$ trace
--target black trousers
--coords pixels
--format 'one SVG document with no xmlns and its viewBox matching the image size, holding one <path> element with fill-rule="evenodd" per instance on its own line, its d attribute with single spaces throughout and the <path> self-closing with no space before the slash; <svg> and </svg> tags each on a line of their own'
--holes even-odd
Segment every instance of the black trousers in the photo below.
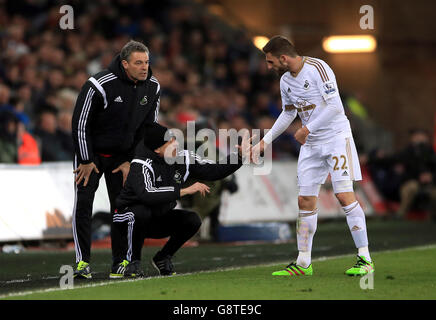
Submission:
<svg viewBox="0 0 436 320">
<path fill-rule="evenodd" d="M 96 155 L 94 162 L 98 169 L 99 173 L 93 171 L 90 176 L 87 186 L 83 186 L 84 180 L 78 185 L 74 182 L 75 198 L 73 213 L 72 225 L 76 256 L 76 262 L 83 261 L 90 263 L 91 251 L 91 220 L 95 193 L 99 185 L 99 181 L 104 173 L 110 203 L 111 213 L 112 215 L 115 208 L 115 199 L 120 194 L 122 187 L 122 172 L 112 173 L 123 161 L 120 156 L 107 157 L 100 155 Z M 76 156 L 74 162 L 74 171 L 78 166 Z M 118 240 L 111 235 L 112 244 Z"/>
<path fill-rule="evenodd" d="M 112 246 L 113 250 L 114 264 L 121 262 L 125 259 L 129 261 L 141 260 L 141 252 L 145 238 L 160 239 L 168 237 L 170 238 L 159 252 L 160 255 L 164 256 L 168 255 L 173 256 L 181 247 L 186 242 L 198 231 L 201 225 L 201 219 L 197 214 L 191 211 L 174 209 L 160 215 L 153 215 L 152 211 L 147 207 L 143 205 L 137 205 L 127 208 L 114 214 L 113 219 L 113 233 L 117 234 L 117 238 L 122 239 L 117 244 Z"/>
</svg>

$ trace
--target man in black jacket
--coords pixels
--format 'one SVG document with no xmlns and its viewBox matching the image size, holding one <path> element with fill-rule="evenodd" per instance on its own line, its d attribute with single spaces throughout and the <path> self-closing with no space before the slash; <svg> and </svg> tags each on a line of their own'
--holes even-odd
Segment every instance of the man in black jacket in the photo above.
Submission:
<svg viewBox="0 0 436 320">
<path fill-rule="evenodd" d="M 149 52 L 147 47 L 140 42 L 129 41 L 114 59 L 108 68 L 89 78 L 83 86 L 77 100 L 72 119 L 72 133 L 75 150 L 74 168 L 75 178 L 75 202 L 73 212 L 73 234 L 75 245 L 77 267 L 74 276 L 87 279 L 91 278 L 90 262 L 91 232 L 91 219 L 94 196 L 99 184 L 100 178 L 104 173 L 112 212 L 113 212 L 116 198 L 120 192 L 128 174 L 136 145 L 143 137 L 145 124 L 157 121 L 160 98 L 160 84 L 152 74 L 149 64 Z M 112 236 L 112 246 L 118 240 Z"/>
<path fill-rule="evenodd" d="M 198 182 L 186 188 L 181 187 L 188 177 L 209 181 L 222 179 L 231 174 L 242 166 L 242 156 L 248 157 L 250 140 L 247 135 L 243 137 L 238 154 L 230 154 L 225 163 L 216 164 L 210 160 L 204 160 L 192 152 L 185 150 L 177 152 L 178 143 L 173 137 L 168 141 L 169 135 L 164 139 L 167 129 L 155 123 L 148 126 L 143 143 L 138 144 L 135 156 L 131 163 L 131 169 L 124 187 L 116 201 L 117 209 L 113 217 L 114 225 L 114 231 L 118 232 L 123 240 L 118 248 L 114 249 L 114 261 L 110 278 L 120 278 L 126 276 L 137 276 L 142 274 L 140 264 L 142 247 L 145 238 L 170 238 L 163 247 L 152 259 L 152 265 L 158 270 L 160 275 L 170 275 L 175 274 L 171 259 L 175 252 L 198 231 L 202 221 L 197 214 L 191 211 L 175 209 L 177 200 L 186 195 L 199 192 L 203 195 L 209 192 L 209 187 Z"/>
</svg>

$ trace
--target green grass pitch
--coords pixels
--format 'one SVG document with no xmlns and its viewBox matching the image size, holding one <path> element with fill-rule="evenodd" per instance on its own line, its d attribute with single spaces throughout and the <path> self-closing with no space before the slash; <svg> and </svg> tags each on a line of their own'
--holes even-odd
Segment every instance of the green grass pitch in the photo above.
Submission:
<svg viewBox="0 0 436 320">
<path fill-rule="evenodd" d="M 344 272 L 354 261 L 354 256 L 321 259 L 314 262 L 314 275 L 310 277 L 272 277 L 271 272 L 280 269 L 283 265 L 247 267 L 229 270 L 188 274 L 165 278 L 157 277 L 139 280 L 116 282 L 103 282 L 95 286 L 83 284 L 74 289 L 32 293 L 27 295 L 13 297 L 9 299 L 126 299 L 131 300 L 136 299 L 159 300 L 165 299 L 176 300 L 200 300 L 204 299 L 219 300 L 237 299 L 250 300 L 339 299 L 436 299 L 436 271 L 433 266 L 436 262 L 436 247 L 420 248 L 377 253 L 373 255 L 376 266 L 376 272 L 372 280 L 346 276 Z"/>
<path fill-rule="evenodd" d="M 310 277 L 272 277 L 271 273 L 282 268 L 296 256 L 296 243 L 237 245 L 201 245 L 197 247 L 180 249 L 174 260 L 178 275 L 171 277 L 156 277 L 156 273 L 148 265 L 148 261 L 158 248 L 144 247 L 143 260 L 147 278 L 143 279 L 110 281 L 108 277 L 110 266 L 110 250 L 94 250 L 92 259 L 93 281 L 75 281 L 73 289 L 59 290 L 59 266 L 72 263 L 74 252 L 26 252 L 16 255 L 0 254 L 0 299 L 37 300 L 41 299 L 80 300 L 110 299 L 123 300 L 143 299 L 148 300 L 327 300 L 371 300 L 436 299 L 436 237 L 436 224 L 423 222 L 388 222 L 374 220 L 368 222 L 371 255 L 375 263 L 375 277 L 362 282 L 368 289 L 361 289 L 361 278 L 344 276 L 344 271 L 356 262 L 355 251 L 345 222 L 320 223 L 314 242 L 313 259 L 314 275 Z"/>
</svg>

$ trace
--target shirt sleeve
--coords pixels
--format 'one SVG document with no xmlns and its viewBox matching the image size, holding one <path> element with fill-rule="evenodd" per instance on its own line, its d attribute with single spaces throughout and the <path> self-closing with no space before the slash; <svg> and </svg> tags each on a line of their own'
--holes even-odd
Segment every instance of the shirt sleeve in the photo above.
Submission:
<svg viewBox="0 0 436 320">
<path fill-rule="evenodd" d="M 314 79 L 317 85 L 319 91 L 325 101 L 339 96 L 339 93 L 334 72 L 332 70 L 328 65 L 328 64 L 323 61 L 317 60 L 316 62 L 312 62 L 317 72 L 314 72 Z"/>
<path fill-rule="evenodd" d="M 149 113 L 149 117 L 147 118 L 147 122 L 149 123 L 154 122 L 158 122 L 159 111 L 160 105 L 161 87 L 159 81 L 153 75 L 150 79 L 150 81 L 156 84 L 156 91 L 155 96 L 152 107 L 153 107 L 153 111 Z"/>
<path fill-rule="evenodd" d="M 201 157 L 191 151 L 188 156 L 193 160 L 189 160 L 188 168 L 188 172 L 191 177 L 201 180 L 211 181 L 220 180 L 232 174 L 242 166 L 242 159 L 238 153 L 232 153 L 227 156 L 226 160 L 222 161 L 220 160 L 218 164 L 211 160 L 201 158 Z"/>
<path fill-rule="evenodd" d="M 132 188 L 136 196 L 143 204 L 148 205 L 156 205 L 171 202 L 176 200 L 180 198 L 180 188 L 177 186 L 166 186 L 156 187 L 154 179 L 152 170 L 147 166 L 136 163 L 132 163 L 130 172 L 129 173 L 129 184 Z"/>
<path fill-rule="evenodd" d="M 316 70 L 314 73 L 314 80 L 321 95 L 326 103 L 326 104 L 321 111 L 317 116 L 316 119 L 308 123 L 306 127 L 310 132 L 314 132 L 322 126 L 330 122 L 338 114 L 342 112 L 342 105 L 337 85 L 335 76 L 332 70 L 325 62 L 319 60 L 315 60 L 317 61 L 312 63 Z"/>
<path fill-rule="evenodd" d="M 94 157 L 91 138 L 90 135 L 92 119 L 93 113 L 100 107 L 104 105 L 103 99 L 99 91 L 92 85 L 90 81 L 87 81 L 83 86 L 76 101 L 72 119 L 72 134 L 74 149 L 80 163 L 86 164 L 94 161 Z"/>
<path fill-rule="evenodd" d="M 294 110 L 288 111 L 283 110 L 273 125 L 271 129 L 265 135 L 263 139 L 264 143 L 270 144 L 288 128 L 295 118 L 297 114 L 297 110 L 295 108 Z"/>
</svg>

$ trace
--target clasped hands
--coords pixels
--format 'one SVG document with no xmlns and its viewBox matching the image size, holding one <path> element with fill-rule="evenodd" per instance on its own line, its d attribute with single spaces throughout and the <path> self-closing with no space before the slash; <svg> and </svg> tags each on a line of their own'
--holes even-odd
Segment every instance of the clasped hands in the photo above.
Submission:
<svg viewBox="0 0 436 320">
<path fill-rule="evenodd" d="M 246 154 L 250 155 L 250 159 L 252 163 L 258 164 L 260 155 L 264 152 L 268 145 L 263 139 L 259 143 L 254 146 L 250 146 L 249 150 L 245 150 Z M 305 125 L 296 131 L 294 135 L 295 140 L 299 142 L 300 144 L 304 145 L 310 132 Z M 249 141 L 251 142 L 252 138 Z"/>
</svg>

